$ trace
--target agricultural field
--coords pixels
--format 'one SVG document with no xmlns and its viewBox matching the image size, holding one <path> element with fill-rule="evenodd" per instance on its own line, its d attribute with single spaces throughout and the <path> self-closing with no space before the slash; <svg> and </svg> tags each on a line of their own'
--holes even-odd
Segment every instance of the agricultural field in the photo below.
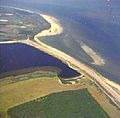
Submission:
<svg viewBox="0 0 120 118">
<path fill-rule="evenodd" d="M 29 37 L 31 39 L 33 38 L 35 34 L 38 34 L 36 33 L 43 31 L 41 30 L 48 29 L 50 27 L 49 23 L 48 23 L 38 14 L 25 11 L 22 11 L 22 10 L 9 7 L 6 7 L 0 6 L 0 41 L 4 41 L 19 40 L 27 39 Z"/>
<path fill-rule="evenodd" d="M 87 90 L 88 89 L 82 89 L 80 90 L 73 91 L 69 91 L 58 93 L 54 93 L 47 96 L 43 97 L 40 98 L 24 104 L 18 106 L 8 110 L 8 115 L 12 118 L 75 118 L 109 118 L 109 116 L 107 114 L 102 108 L 93 98 Z"/>
</svg>

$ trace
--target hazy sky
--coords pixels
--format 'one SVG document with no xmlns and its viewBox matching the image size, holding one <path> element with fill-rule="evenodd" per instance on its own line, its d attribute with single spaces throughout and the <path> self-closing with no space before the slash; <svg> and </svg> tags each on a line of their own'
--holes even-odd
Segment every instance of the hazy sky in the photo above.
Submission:
<svg viewBox="0 0 120 118">
<path fill-rule="evenodd" d="M 108 4 L 113 5 L 117 5 L 119 8 L 120 2 L 120 0 L 0 0 L 0 2 L 8 3 L 25 4 L 23 3 L 28 4 L 56 4 L 62 6 L 78 7 L 84 7 L 82 6 L 86 7 L 101 6 Z"/>
<path fill-rule="evenodd" d="M 39 3 L 44 4 L 56 4 L 64 6 L 64 5 L 71 6 L 79 6 L 80 4 L 84 4 L 88 5 L 86 4 L 91 5 L 88 3 L 93 3 L 94 4 L 98 3 L 102 1 L 106 1 L 108 0 L 0 0 L 0 1 L 4 1 L 5 2 L 6 1 L 6 3 L 14 2 L 19 3 L 17 2 L 22 3 L 29 3 L 27 4 L 31 3 L 35 4 L 33 3 L 38 3 L 41 4 Z"/>
</svg>

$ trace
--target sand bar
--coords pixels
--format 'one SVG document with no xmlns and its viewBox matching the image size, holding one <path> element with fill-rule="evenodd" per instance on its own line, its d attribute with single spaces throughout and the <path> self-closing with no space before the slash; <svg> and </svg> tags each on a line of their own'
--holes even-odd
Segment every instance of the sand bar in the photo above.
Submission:
<svg viewBox="0 0 120 118">
<path fill-rule="evenodd" d="M 83 43 L 80 44 L 80 45 L 83 50 L 92 58 L 94 62 L 91 64 L 100 65 L 104 65 L 105 63 L 104 59 L 99 55 L 91 48 L 85 44 Z"/>
</svg>

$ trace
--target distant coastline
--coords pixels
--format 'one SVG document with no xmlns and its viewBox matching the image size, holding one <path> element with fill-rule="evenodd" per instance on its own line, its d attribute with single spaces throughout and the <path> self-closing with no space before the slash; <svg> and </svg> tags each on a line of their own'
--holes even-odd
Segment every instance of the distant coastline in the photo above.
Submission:
<svg viewBox="0 0 120 118">
<path fill-rule="evenodd" d="M 50 36 L 57 35 L 61 33 L 62 33 L 63 29 L 61 25 L 60 24 L 59 22 L 58 24 L 54 17 L 52 17 L 48 15 L 43 15 L 42 13 L 42 15 L 38 13 L 40 15 L 47 21 L 51 24 L 51 28 L 47 30 L 41 32 L 35 35 L 33 41 L 28 38 L 29 39 L 18 41 L 12 41 L 4 42 L 0 42 L 0 44 L 5 43 L 22 43 L 32 46 L 49 54 L 65 62 L 67 62 L 71 64 L 76 66 L 77 67 L 77 71 L 85 75 L 90 77 L 91 80 L 95 82 L 108 97 L 120 108 L 120 85 L 119 85 L 116 83 L 112 82 L 106 78 L 96 72 L 96 71 L 82 63 L 70 56 L 59 50 L 52 47 L 41 42 L 39 38 L 43 36 Z M 28 10 L 27 10 L 25 11 L 32 12 Z M 24 10 L 23 8 L 22 10 Z"/>
</svg>

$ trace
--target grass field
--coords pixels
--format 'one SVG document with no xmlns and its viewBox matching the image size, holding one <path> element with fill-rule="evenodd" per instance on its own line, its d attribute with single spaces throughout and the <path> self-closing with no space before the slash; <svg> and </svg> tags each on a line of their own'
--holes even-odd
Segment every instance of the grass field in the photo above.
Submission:
<svg viewBox="0 0 120 118">
<path fill-rule="evenodd" d="M 6 78 L 2 80 L 0 80 L 0 114 L 2 118 L 5 117 L 7 117 L 7 115 L 6 113 L 9 108 L 16 106 L 20 104 L 24 103 L 42 96 L 44 96 L 54 92 L 59 92 L 65 90 L 72 90 L 77 89 L 76 86 L 73 86 L 61 85 L 58 80 L 60 80 L 59 79 L 55 73 L 51 72 L 37 71 L 32 73 L 15 76 L 13 78 L 13 76 Z M 83 86 L 79 87 L 82 88 L 82 87 Z"/>
<path fill-rule="evenodd" d="M 57 93 L 54 93 L 44 97 L 38 99 L 31 102 L 26 103 L 13 108 L 8 110 L 8 113 L 11 118 L 109 118 L 109 116 L 107 114 L 91 95 L 89 93 L 87 90 L 88 89 L 80 89 L 82 90 L 69 91 Z"/>
<path fill-rule="evenodd" d="M 1 80 L 0 81 L 0 118 L 7 118 L 7 110 L 14 107 L 24 103 L 32 101 L 38 99 L 38 98 L 46 96 L 50 94 L 55 93 L 66 91 L 71 91 L 83 89 L 87 88 L 87 89 L 92 96 L 103 108 L 112 118 L 119 118 L 120 114 L 120 111 L 113 105 L 109 102 L 109 100 L 103 92 L 97 87 L 95 85 L 93 82 L 86 78 L 82 78 L 78 83 L 74 85 L 70 84 L 71 85 L 65 84 L 61 84 L 59 83 L 59 79 L 55 73 L 49 72 L 39 71 L 37 71 L 26 74 L 8 77 Z"/>
</svg>

